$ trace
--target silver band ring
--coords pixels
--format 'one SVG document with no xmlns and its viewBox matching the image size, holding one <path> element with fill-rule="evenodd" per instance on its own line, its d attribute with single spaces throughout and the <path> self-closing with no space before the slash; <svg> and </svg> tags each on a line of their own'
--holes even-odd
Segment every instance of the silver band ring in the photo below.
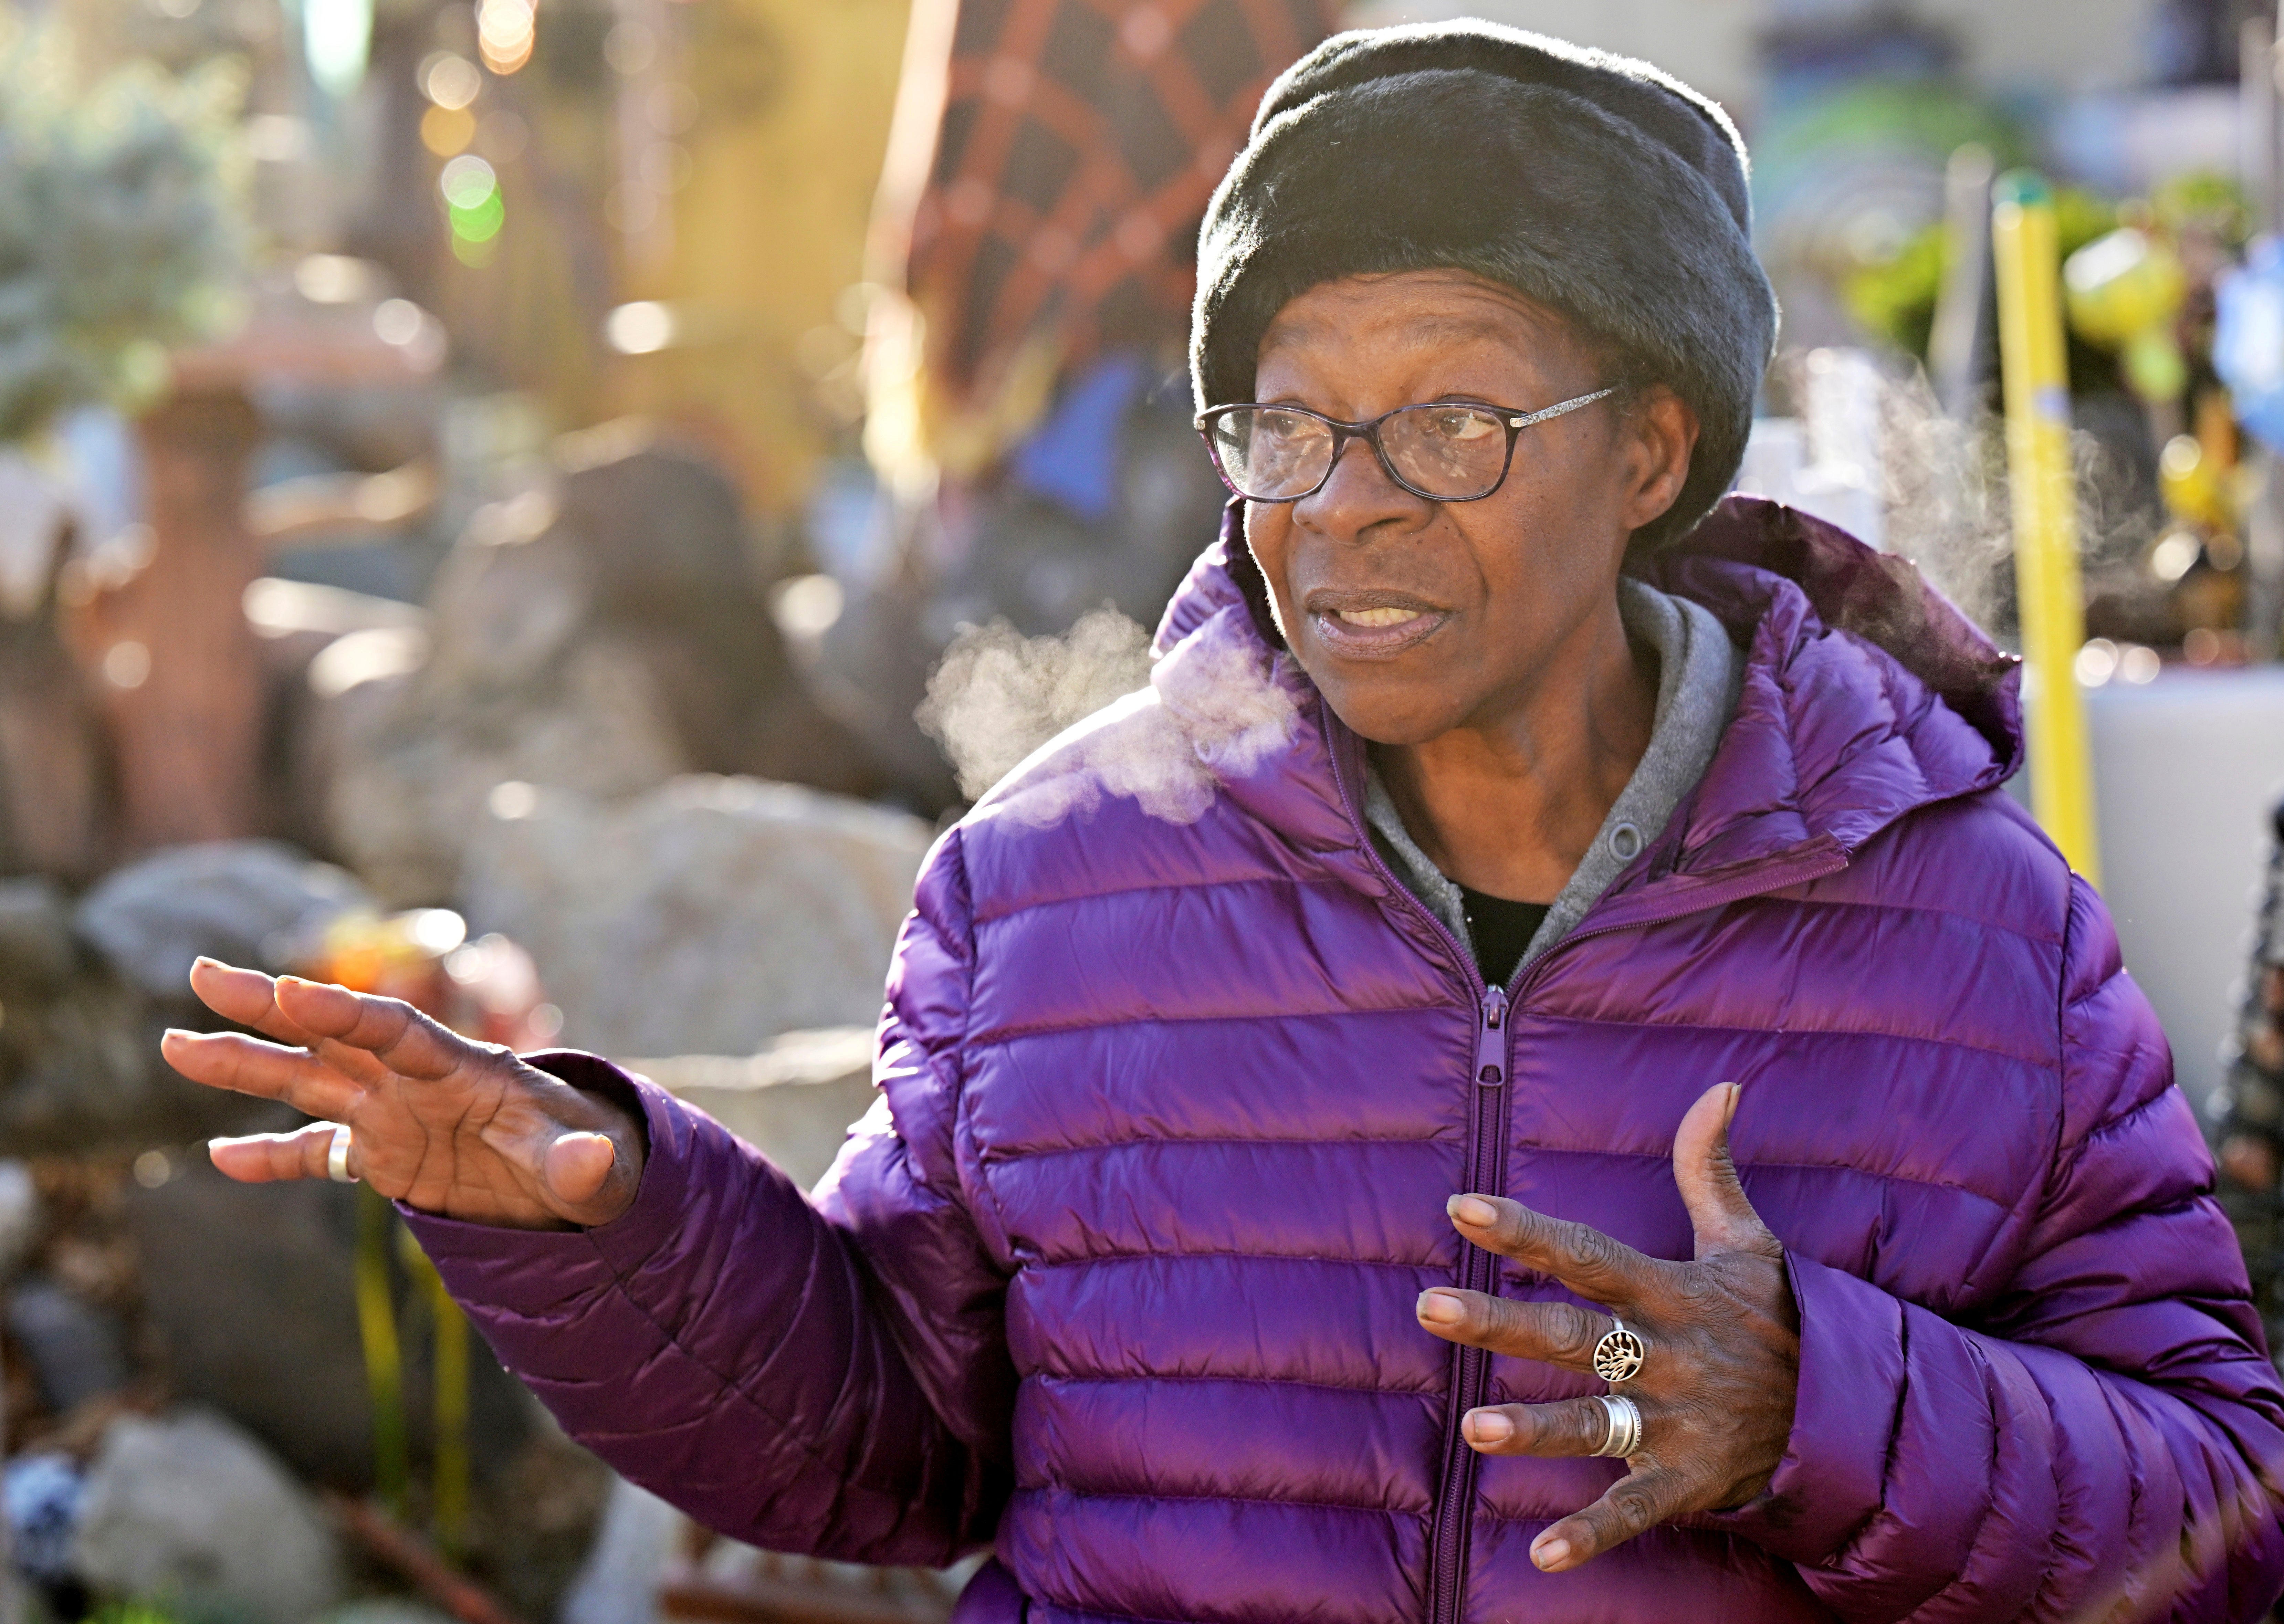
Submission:
<svg viewBox="0 0 2284 1624">
<path fill-rule="evenodd" d="M 1627 1331 L 1621 1321 L 1613 1316 L 1614 1328 L 1598 1341 L 1592 1352 L 1592 1362 L 1595 1374 L 1614 1386 L 1631 1378 L 1641 1370 L 1646 1354 L 1646 1345 L 1636 1333 Z"/>
<path fill-rule="evenodd" d="M 335 1183 L 353 1184 L 361 1182 L 348 1168 L 348 1159 L 352 1142 L 352 1130 L 348 1124 L 339 1124 L 334 1127 L 327 1155 L 326 1167 L 328 1177 Z"/>
<path fill-rule="evenodd" d="M 1596 1457 L 1627 1458 L 1640 1449 L 1642 1437 L 1642 1416 L 1632 1399 L 1618 1394 L 1597 1395 L 1607 1416 L 1607 1430 L 1603 1443 L 1593 1453 Z"/>
</svg>

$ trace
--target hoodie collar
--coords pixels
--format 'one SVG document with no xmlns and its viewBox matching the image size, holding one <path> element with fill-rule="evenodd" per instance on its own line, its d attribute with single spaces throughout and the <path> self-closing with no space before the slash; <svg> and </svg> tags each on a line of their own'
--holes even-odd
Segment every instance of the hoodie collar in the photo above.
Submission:
<svg viewBox="0 0 2284 1624">
<path fill-rule="evenodd" d="M 1912 810 L 2000 785 L 2022 761 L 2018 660 L 2002 652 L 1905 559 L 1875 551 L 1830 525 L 1774 503 L 1733 496 L 1686 539 L 1654 556 L 1639 571 L 1654 587 L 1705 605 L 1748 650 L 1739 707 L 1702 778 L 1654 842 L 1606 894 L 1595 913 L 1633 912 L 1630 900 L 1654 887 L 1668 905 L 1693 892 L 1702 906 L 1725 899 L 1766 864 L 1774 875 L 1840 867 L 1870 839 Z M 1260 761 L 1255 771 L 1324 777 L 1301 821 L 1321 838 L 1321 800 L 1341 800 L 1338 780 L 1362 785 L 1362 742 L 1340 723 L 1281 645 L 1260 576 L 1242 543 L 1240 504 L 1231 504 L 1218 542 L 1201 556 L 1168 607 L 1153 648 L 1162 657 L 1187 643 L 1245 639 L 1302 710 L 1322 720 L 1294 739 L 1294 753 Z M 1260 813 L 1280 801 L 1267 784 L 1225 785 Z"/>
</svg>

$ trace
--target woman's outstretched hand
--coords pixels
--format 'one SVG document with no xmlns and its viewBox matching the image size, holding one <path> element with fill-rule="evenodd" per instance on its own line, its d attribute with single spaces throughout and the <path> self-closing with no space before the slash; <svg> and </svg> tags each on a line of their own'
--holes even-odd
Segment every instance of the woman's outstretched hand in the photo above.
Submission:
<svg viewBox="0 0 2284 1624">
<path fill-rule="evenodd" d="M 529 1066 L 507 1050 L 463 1038 L 404 1003 L 289 977 L 279 978 L 200 958 L 190 976 L 194 992 L 216 1012 L 274 1041 L 232 1034 L 167 1033 L 162 1054 L 181 1074 L 204 1085 L 281 1100 L 321 1120 L 293 1132 L 213 1141 L 209 1155 L 222 1173 L 245 1183 L 326 1176 L 337 1123 L 352 1130 L 347 1168 L 381 1194 L 444 1216 L 522 1229 L 602 1225 L 631 1205 L 639 1182 L 645 1145 L 637 1124 L 623 1109 Z"/>
<path fill-rule="evenodd" d="M 1798 1370 L 1798 1318 L 1779 1243 L 1757 1216 L 1743 1191 L 1727 1146 L 1738 1089 L 1724 1082 L 1699 1097 L 1679 1125 L 1673 1152 L 1675 1175 L 1696 1236 L 1693 1262 L 1649 1259 L 1587 1225 L 1553 1220 L 1506 1198 L 1455 1195 L 1448 1208 L 1460 1235 L 1611 1308 L 1647 1346 L 1639 1374 L 1612 1389 L 1634 1401 L 1642 1415 L 1641 1440 L 1623 1476 L 1597 1503 L 1546 1527 L 1531 1544 L 1533 1561 L 1550 1573 L 1573 1568 L 1654 1526 L 1686 1514 L 1738 1507 L 1762 1491 L 1781 1461 L 1793 1423 Z M 1568 1303 L 1519 1302 L 1441 1286 L 1421 1293 L 1418 1311 L 1423 1327 L 1451 1340 L 1592 1373 L 1594 1347 L 1613 1327 L 1611 1318 Z M 1607 1410 L 1597 1397 L 1484 1408 L 1464 1417 L 1466 1441 L 1482 1455 L 1592 1456 L 1609 1436 Z"/>
</svg>

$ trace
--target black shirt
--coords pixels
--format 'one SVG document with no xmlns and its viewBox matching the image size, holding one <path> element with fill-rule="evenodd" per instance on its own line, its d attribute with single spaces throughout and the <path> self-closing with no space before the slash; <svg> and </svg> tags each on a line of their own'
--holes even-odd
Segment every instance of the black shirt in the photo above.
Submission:
<svg viewBox="0 0 2284 1624">
<path fill-rule="evenodd" d="M 1478 966 L 1488 983 L 1503 986 L 1512 980 L 1522 956 L 1545 918 L 1551 905 L 1516 902 L 1493 896 L 1461 886 L 1463 908 Z"/>
</svg>

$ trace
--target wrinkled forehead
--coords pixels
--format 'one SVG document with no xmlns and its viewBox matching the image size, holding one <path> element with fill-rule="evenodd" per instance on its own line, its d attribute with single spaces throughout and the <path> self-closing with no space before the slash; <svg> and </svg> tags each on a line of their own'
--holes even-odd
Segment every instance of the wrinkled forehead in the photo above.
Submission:
<svg viewBox="0 0 2284 1624">
<path fill-rule="evenodd" d="M 1539 371 L 1552 355 L 1568 356 L 1578 352 L 1576 331 L 1560 314 L 1509 288 L 1461 270 L 1432 270 L 1349 277 L 1316 285 L 1290 300 L 1265 327 L 1255 360 L 1260 369 L 1330 364 L 1344 371 L 1360 364 L 1404 363 L 1465 356 L 1510 360 Z"/>
</svg>

